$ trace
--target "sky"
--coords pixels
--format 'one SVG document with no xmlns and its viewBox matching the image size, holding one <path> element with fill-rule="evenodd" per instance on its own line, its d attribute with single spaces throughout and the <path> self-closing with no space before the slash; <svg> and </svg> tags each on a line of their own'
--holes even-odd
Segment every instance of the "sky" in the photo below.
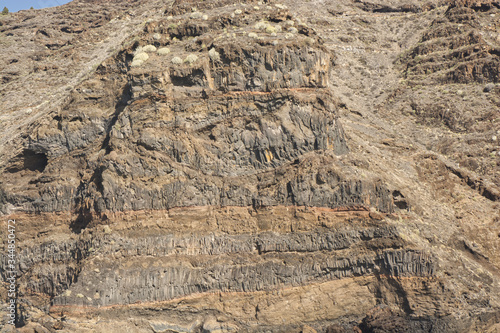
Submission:
<svg viewBox="0 0 500 333">
<path fill-rule="evenodd" d="M 9 12 L 14 12 L 25 9 L 29 9 L 31 7 L 38 9 L 57 6 L 65 4 L 72 0 L 0 0 L 0 11 L 5 7 L 9 8 Z"/>
</svg>

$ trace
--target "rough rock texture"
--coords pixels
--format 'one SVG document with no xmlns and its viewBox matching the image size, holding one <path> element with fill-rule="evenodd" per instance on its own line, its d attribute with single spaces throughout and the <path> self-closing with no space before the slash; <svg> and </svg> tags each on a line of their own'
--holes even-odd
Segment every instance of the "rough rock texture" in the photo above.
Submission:
<svg viewBox="0 0 500 333">
<path fill-rule="evenodd" d="M 0 42 L 6 51 L 0 63 L 1 124 L 0 143 L 0 218 L 16 220 L 18 288 L 17 329 L 0 320 L 4 332 L 277 332 L 497 332 L 500 328 L 500 164 L 499 7 L 496 1 L 349 1 L 327 0 L 239 3 L 229 0 L 185 1 L 113 1 L 74 1 L 58 8 L 15 13 L 0 17 Z M 2 241 L 0 260 L 2 282 L 6 285 L 7 245 Z M 6 289 L 0 289 L 1 302 L 8 302 Z"/>
</svg>

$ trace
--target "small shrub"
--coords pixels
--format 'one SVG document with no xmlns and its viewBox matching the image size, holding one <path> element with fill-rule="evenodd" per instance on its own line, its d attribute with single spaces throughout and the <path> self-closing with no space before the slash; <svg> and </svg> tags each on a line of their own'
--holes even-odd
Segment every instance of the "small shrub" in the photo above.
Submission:
<svg viewBox="0 0 500 333">
<path fill-rule="evenodd" d="M 254 10 L 258 10 L 261 8 L 258 6 L 254 6 L 253 8 Z"/>
<path fill-rule="evenodd" d="M 272 32 L 274 33 L 271 33 L 272 38 L 273 37 L 277 37 L 277 33 L 276 32 Z"/>
<path fill-rule="evenodd" d="M 2 15 L 6 15 L 9 14 L 9 11 L 7 7 L 4 7 L 2 11 Z"/>
<path fill-rule="evenodd" d="M 295 22 L 292 20 L 286 20 L 285 23 L 286 26 L 294 26 Z"/>
<path fill-rule="evenodd" d="M 134 56 L 136 56 L 138 54 L 143 52 L 143 48 L 144 47 L 140 46 L 134 51 Z"/>
<path fill-rule="evenodd" d="M 211 60 L 214 61 L 218 61 L 220 60 L 220 56 L 219 52 L 217 52 L 213 47 L 208 53 Z"/>
<path fill-rule="evenodd" d="M 157 50 L 157 48 L 155 46 L 151 45 L 148 45 L 144 46 L 142 50 L 144 51 L 142 52 L 146 52 L 150 53 L 158 51 Z"/>
<path fill-rule="evenodd" d="M 169 30 L 173 30 L 177 29 L 178 25 L 174 23 L 172 23 L 168 25 L 167 29 Z"/>
<path fill-rule="evenodd" d="M 140 60 L 144 62 L 148 60 L 149 59 L 149 55 L 148 54 L 144 52 L 142 52 L 138 53 L 138 54 L 134 56 L 133 61 L 135 61 Z"/>
<path fill-rule="evenodd" d="M 276 25 L 275 28 L 277 33 L 278 31 L 278 33 L 281 32 L 282 32 L 282 27 L 280 25 Z"/>
<path fill-rule="evenodd" d="M 138 67 L 142 65 L 143 65 L 144 61 L 142 60 L 135 60 L 131 63 L 131 67 Z"/>
<path fill-rule="evenodd" d="M 261 30 L 265 30 L 269 24 L 267 24 L 269 23 L 265 21 L 261 21 L 255 24 L 255 29 Z"/>
<path fill-rule="evenodd" d="M 256 38 L 254 39 L 258 38 L 258 35 L 255 33 L 252 32 L 248 34 L 248 37 L 252 38 Z"/>
<path fill-rule="evenodd" d="M 170 61 L 174 64 L 182 64 L 183 61 L 182 60 L 180 57 L 175 57 Z"/>
<path fill-rule="evenodd" d="M 199 19 L 203 17 L 203 14 L 201 12 L 195 11 L 196 12 L 192 12 L 190 16 L 191 19 Z"/>
<path fill-rule="evenodd" d="M 193 54 L 189 54 L 184 60 L 185 63 L 187 63 L 191 64 L 197 61 L 198 60 L 198 56 L 197 56 Z"/>
<path fill-rule="evenodd" d="M 170 53 L 170 49 L 166 47 L 165 47 L 158 49 L 157 53 L 160 55 L 166 55 Z"/>
<path fill-rule="evenodd" d="M 207 19 L 208 21 L 208 14 L 207 16 L 206 14 L 202 16 L 202 19 L 206 21 Z"/>
<path fill-rule="evenodd" d="M 290 33 L 286 33 L 285 35 L 285 39 L 290 39 L 294 38 L 294 34 Z"/>
<path fill-rule="evenodd" d="M 266 32 L 270 34 L 275 33 L 276 33 L 276 28 L 274 26 L 270 25 L 269 24 L 266 28 Z"/>
<path fill-rule="evenodd" d="M 161 38 L 161 34 L 157 33 L 153 34 L 153 39 L 158 40 L 162 39 Z"/>
<path fill-rule="evenodd" d="M 291 33 L 294 34 L 298 33 L 298 31 L 295 27 L 291 27 L 287 30 Z"/>
<path fill-rule="evenodd" d="M 242 14 L 242 10 L 238 9 L 233 12 L 237 15 L 238 15 Z"/>
</svg>

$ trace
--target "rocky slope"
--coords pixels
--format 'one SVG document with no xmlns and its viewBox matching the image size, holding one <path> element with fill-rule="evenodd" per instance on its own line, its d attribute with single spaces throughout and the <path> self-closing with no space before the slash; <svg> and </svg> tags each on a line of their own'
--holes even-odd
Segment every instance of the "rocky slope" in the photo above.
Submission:
<svg viewBox="0 0 500 333">
<path fill-rule="evenodd" d="M 238 3 L 228 0 L 186 1 L 79 1 L 51 9 L 15 13 L 0 17 L 0 41 L 6 53 L 1 62 L 0 209 L 3 220 L 16 219 L 18 288 L 17 329 L 8 324 L 2 315 L 2 332 L 232 332 L 497 332 L 500 328 L 500 166 L 499 3 L 492 1 L 414 2 L 324 0 Z M 7 243 L 2 241 L 0 277 L 6 287 Z M 8 302 L 7 289 L 1 288 L 2 302 Z"/>
</svg>

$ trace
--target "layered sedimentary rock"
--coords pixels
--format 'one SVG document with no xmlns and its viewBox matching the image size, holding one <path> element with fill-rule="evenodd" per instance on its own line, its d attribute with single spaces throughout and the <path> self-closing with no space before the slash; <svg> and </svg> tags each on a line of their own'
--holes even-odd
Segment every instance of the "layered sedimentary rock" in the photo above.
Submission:
<svg viewBox="0 0 500 333">
<path fill-rule="evenodd" d="M 400 144 L 386 136 L 395 136 L 383 121 L 393 121 L 382 111 L 379 119 L 359 119 L 345 111 L 360 101 L 343 87 L 346 57 L 333 39 L 337 26 L 355 24 L 365 44 L 371 40 L 358 29 L 369 29 L 372 18 L 358 15 L 384 15 L 378 29 L 394 30 L 390 22 L 408 22 L 419 29 L 421 44 L 408 46 L 407 54 L 398 51 L 394 69 L 411 83 L 430 78 L 457 82 L 456 50 L 447 58 L 445 79 L 431 61 L 424 63 L 417 58 L 443 48 L 463 48 L 473 40 L 480 46 L 484 38 L 473 30 L 454 36 L 448 29 L 463 30 L 463 14 L 470 21 L 481 6 L 418 4 L 413 7 L 391 3 L 326 4 L 328 11 L 317 13 L 324 21 L 303 22 L 320 9 L 303 2 L 237 4 L 230 1 L 137 2 L 139 9 L 132 9 L 124 0 L 103 5 L 112 12 L 101 28 L 122 26 L 121 34 L 112 38 L 115 47 L 66 91 L 53 108 L 37 110 L 28 126 L 17 124 L 18 110 L 3 115 L 10 131 L 20 125 L 24 135 L 16 142 L 5 135 L 0 184 L 0 211 L 5 219 L 16 219 L 18 227 L 18 325 L 27 330 L 173 332 L 295 332 L 335 330 L 445 332 L 495 329 L 499 312 L 497 243 L 489 217 L 494 216 L 496 189 L 426 147 Z M 478 193 L 475 199 L 482 224 L 476 235 L 462 231 L 476 224 L 465 217 L 461 228 L 455 216 L 462 211 L 447 199 Z M 485 80 L 496 81 L 494 46 L 472 59 L 487 65 Z M 64 28 L 64 34 L 81 34 L 71 44 L 100 43 L 76 28 Z M 93 4 L 86 1 L 66 5 L 61 16 Z M 421 26 L 405 15 L 419 15 L 429 26 Z M 7 268 L 8 256 L 0 252 L 0 266 Z M 45 46 L 49 40 L 60 33 L 42 33 Z M 406 105 L 396 91 L 389 100 Z M 355 39 L 339 34 L 339 42 L 351 43 Z M 478 186 L 460 182 L 466 176 Z M 374 112 L 369 106 L 355 114 Z M 479 77 L 473 76 L 463 82 L 477 82 Z M 25 19 L 22 12 L 9 20 Z M 369 78 L 371 92 L 377 80 Z M 17 30 L 9 22 L 5 31 Z M 68 46 L 76 54 L 82 50 Z"/>
<path fill-rule="evenodd" d="M 417 81 L 420 76 L 428 81 L 430 77 L 437 82 L 447 82 L 466 83 L 475 81 L 484 82 L 499 82 L 500 52 L 491 30 L 495 31 L 494 27 L 489 26 L 486 34 L 481 31 L 477 10 L 481 5 L 476 6 L 472 4 L 465 6 L 454 4 L 449 7 L 443 17 L 436 19 L 422 37 L 419 44 L 412 49 L 409 55 L 412 59 L 407 64 L 406 77 Z M 484 3 L 485 9 L 494 5 Z"/>
</svg>

